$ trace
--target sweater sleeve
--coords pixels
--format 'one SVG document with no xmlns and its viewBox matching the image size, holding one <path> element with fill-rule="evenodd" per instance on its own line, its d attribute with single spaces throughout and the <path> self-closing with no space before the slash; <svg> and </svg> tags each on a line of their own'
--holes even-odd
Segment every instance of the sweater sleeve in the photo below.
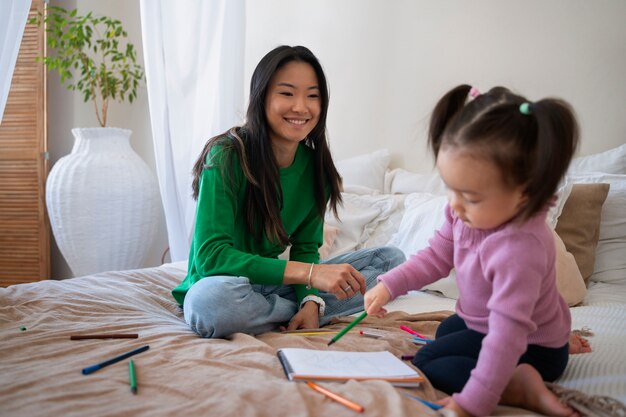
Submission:
<svg viewBox="0 0 626 417">
<path fill-rule="evenodd" d="M 246 182 L 237 159 L 233 157 L 229 162 L 228 168 L 232 168 L 233 178 L 222 175 L 222 168 L 220 164 L 225 162 L 222 156 L 213 154 L 211 161 L 213 165 L 205 168 L 201 176 L 196 214 L 196 222 L 194 232 L 193 259 L 198 275 L 203 277 L 221 274 L 248 277 L 253 284 L 281 285 L 283 277 L 286 261 L 247 252 L 237 249 L 235 243 L 236 221 L 241 221 L 243 207 L 239 207 L 240 196 L 244 193 Z"/>
<path fill-rule="evenodd" d="M 319 216 L 316 206 L 312 206 L 307 216 L 295 232 L 291 236 L 291 247 L 289 253 L 290 260 L 308 263 L 319 263 L 319 248 L 323 242 L 323 219 Z M 319 291 L 314 288 L 307 290 L 305 285 L 298 284 L 294 286 L 299 303 L 307 294 L 319 295 Z"/>
<path fill-rule="evenodd" d="M 460 406 L 473 415 L 489 415 L 497 404 L 514 371 L 521 356 L 527 348 L 528 335 L 538 327 L 532 320 L 532 314 L 539 296 L 542 280 L 546 273 L 547 251 L 541 241 L 531 234 L 517 233 L 513 236 L 509 234 L 486 240 L 481 250 L 480 259 L 486 279 L 491 281 L 493 290 L 487 305 L 489 311 L 488 324 L 489 331 L 483 340 L 477 363 L 461 393 L 454 395 L 454 399 Z"/>
<path fill-rule="evenodd" d="M 447 276 L 453 268 L 453 259 L 454 247 L 452 227 L 453 217 L 450 207 L 446 205 L 445 212 L 445 220 L 443 225 L 429 241 L 429 246 L 413 255 L 405 262 L 388 272 L 378 277 L 378 281 L 383 283 L 390 293 L 392 300 L 401 295 L 405 294 L 410 290 L 418 290 L 427 285 Z"/>
</svg>

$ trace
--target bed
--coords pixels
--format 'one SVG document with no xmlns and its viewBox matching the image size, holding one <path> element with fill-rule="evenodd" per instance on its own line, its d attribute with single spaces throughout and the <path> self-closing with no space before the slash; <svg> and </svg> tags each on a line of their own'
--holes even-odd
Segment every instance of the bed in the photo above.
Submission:
<svg viewBox="0 0 626 417">
<path fill-rule="evenodd" d="M 227 339 L 210 340 L 197 337 L 185 324 L 181 308 L 172 299 L 169 291 L 185 277 L 186 262 L 178 262 L 139 270 L 115 271 L 58 281 L 51 280 L 0 288 L 0 416 L 158 416 L 183 415 L 246 416 L 348 416 L 356 413 L 309 388 L 306 384 L 287 381 L 275 352 L 284 346 L 327 350 L 328 335 L 297 335 L 274 332 L 253 336 L 238 333 Z M 586 332 L 594 350 L 587 354 L 573 355 L 565 373 L 556 383 L 568 393 L 578 392 L 590 399 L 601 400 L 606 397 L 626 403 L 626 328 L 623 324 L 626 308 L 626 145 L 608 152 L 576 159 L 559 193 L 559 200 L 547 219 L 563 242 L 561 285 L 571 306 L 574 328 Z M 322 257 L 366 247 L 392 243 L 409 254 L 423 246 L 438 223 L 438 214 L 446 194 L 438 177 L 389 168 L 390 153 L 383 150 L 338 162 L 338 167 L 345 180 L 344 206 L 341 210 L 341 223 L 327 216 Z M 457 294 L 453 275 L 419 292 L 412 292 L 393 301 L 385 318 L 366 318 L 357 329 L 374 329 L 384 336 L 370 339 L 353 330 L 331 347 L 337 350 L 387 350 L 395 355 L 412 354 L 418 348 L 400 324 L 432 336 L 438 324 L 452 312 Z M 383 416 L 438 415 L 435 411 L 407 397 L 407 393 L 432 401 L 442 396 L 426 381 L 417 388 L 399 388 L 382 381 L 352 381 L 322 385 L 366 407 L 364 415 Z M 138 388 L 136 396 L 130 392 L 127 359 L 85 376 L 81 369 L 144 345 L 150 345 L 149 350 L 134 356 Z M 138 333 L 137 339 L 70 340 L 70 336 L 91 333 Z M 522 409 L 499 406 L 493 415 L 535 415 Z M 352 317 L 338 317 L 329 324 L 329 329 L 340 329 L 351 321 Z M 609 415 L 626 415 L 626 410 L 611 402 Z M 584 210 L 577 201 L 601 201 Z M 576 184 L 611 184 L 589 190 Z M 590 198 L 591 191 L 601 195 Z"/>
</svg>

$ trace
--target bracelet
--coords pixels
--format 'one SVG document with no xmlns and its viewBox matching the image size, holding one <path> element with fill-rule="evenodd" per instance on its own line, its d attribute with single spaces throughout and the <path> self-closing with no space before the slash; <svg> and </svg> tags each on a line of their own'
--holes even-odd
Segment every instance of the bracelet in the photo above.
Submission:
<svg viewBox="0 0 626 417">
<path fill-rule="evenodd" d="M 309 290 L 312 288 L 311 283 L 313 270 L 314 264 L 315 263 L 311 263 L 311 265 L 308 274 L 306 289 Z"/>
<path fill-rule="evenodd" d="M 325 310 L 325 304 L 324 300 L 320 297 L 315 295 L 310 294 L 303 298 L 303 299 L 300 304 L 300 310 L 304 304 L 308 301 L 312 301 L 318 304 L 318 311 L 319 317 L 323 317 Z"/>
</svg>

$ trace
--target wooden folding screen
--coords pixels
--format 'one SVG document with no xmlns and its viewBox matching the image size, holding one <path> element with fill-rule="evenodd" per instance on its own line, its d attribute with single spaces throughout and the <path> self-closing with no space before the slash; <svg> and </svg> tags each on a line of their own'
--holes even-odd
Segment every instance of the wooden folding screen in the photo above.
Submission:
<svg viewBox="0 0 626 417">
<path fill-rule="evenodd" d="M 0 286 L 48 279 L 50 274 L 50 229 L 45 207 L 45 182 L 48 171 L 46 133 L 46 77 L 44 65 L 35 58 L 42 55 L 45 49 L 44 28 L 33 24 L 27 24 L 24 33 L 12 80 L 11 88 L 0 128 Z M 43 11 L 43 0 L 33 0 L 29 18 L 35 16 L 38 11 Z"/>
</svg>

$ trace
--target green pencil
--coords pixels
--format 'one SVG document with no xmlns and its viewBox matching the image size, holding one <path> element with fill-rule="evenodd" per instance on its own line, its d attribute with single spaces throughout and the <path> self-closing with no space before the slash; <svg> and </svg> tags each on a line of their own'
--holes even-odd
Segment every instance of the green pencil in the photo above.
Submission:
<svg viewBox="0 0 626 417">
<path fill-rule="evenodd" d="M 134 363 L 132 359 L 130 359 L 128 364 L 129 368 L 129 377 L 131 392 L 134 394 L 138 393 L 137 392 L 137 385 L 136 380 Z"/>
<path fill-rule="evenodd" d="M 342 330 L 336 335 L 335 335 L 328 344 L 328 347 L 337 341 L 357 324 L 367 316 L 367 312 L 364 311 L 362 314 L 349 324 Z"/>
</svg>

